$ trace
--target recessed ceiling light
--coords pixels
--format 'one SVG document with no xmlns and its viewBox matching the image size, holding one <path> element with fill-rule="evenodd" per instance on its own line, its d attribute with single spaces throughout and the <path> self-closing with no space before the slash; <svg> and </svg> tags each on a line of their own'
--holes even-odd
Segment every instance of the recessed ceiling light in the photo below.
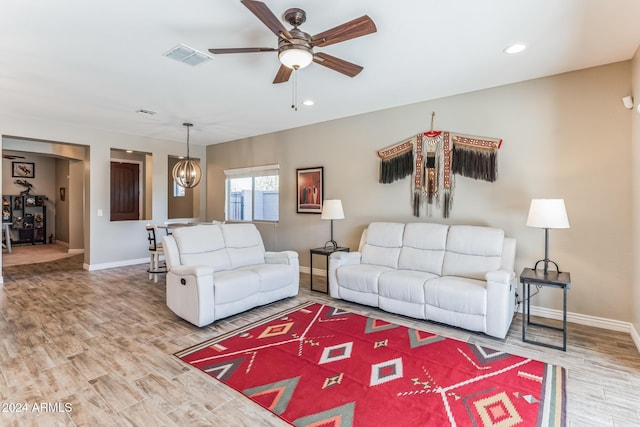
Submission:
<svg viewBox="0 0 640 427">
<path fill-rule="evenodd" d="M 503 51 L 508 54 L 514 54 L 519 53 L 525 50 L 526 49 L 526 45 L 519 43 L 515 43 L 505 48 Z"/>
<path fill-rule="evenodd" d="M 126 153 L 130 153 L 129 154 L 133 153 L 133 150 L 126 150 Z"/>
<path fill-rule="evenodd" d="M 303 105 L 308 106 L 312 106 L 314 105 L 314 101 L 310 99 L 303 101 Z"/>
</svg>

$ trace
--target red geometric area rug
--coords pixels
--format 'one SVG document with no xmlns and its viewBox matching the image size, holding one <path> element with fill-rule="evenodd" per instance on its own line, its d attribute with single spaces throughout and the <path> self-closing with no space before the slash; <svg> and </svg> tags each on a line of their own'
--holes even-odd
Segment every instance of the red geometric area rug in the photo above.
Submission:
<svg viewBox="0 0 640 427">
<path fill-rule="evenodd" d="M 329 306 L 309 302 L 175 354 L 179 358 L 236 390 L 295 426 L 479 426 L 565 426 L 565 368 L 525 358 L 349 312 Z"/>
</svg>

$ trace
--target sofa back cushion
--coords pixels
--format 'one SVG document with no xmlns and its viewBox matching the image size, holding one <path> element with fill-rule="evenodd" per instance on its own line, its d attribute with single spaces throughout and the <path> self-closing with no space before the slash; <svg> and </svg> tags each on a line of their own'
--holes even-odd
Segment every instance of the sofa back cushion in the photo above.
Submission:
<svg viewBox="0 0 640 427">
<path fill-rule="evenodd" d="M 450 226 L 447 241 L 447 245 L 444 257 L 442 276 L 458 276 L 481 280 L 485 280 L 486 273 L 500 269 L 504 237 L 504 231 L 500 229 L 485 227 L 456 225 Z"/>
<path fill-rule="evenodd" d="M 265 250 L 261 236 L 254 224 L 221 224 L 219 226 L 222 232 L 231 264 L 232 269 L 249 265 L 261 264 L 265 264 Z"/>
<path fill-rule="evenodd" d="M 217 271 L 231 269 L 231 261 L 227 252 L 223 235 L 219 225 L 198 225 L 178 228 L 173 231 L 173 236 L 179 251 L 181 265 L 205 265 L 213 267 Z"/>
<path fill-rule="evenodd" d="M 403 245 L 399 257 L 398 267 L 402 269 L 423 271 L 439 275 L 442 275 L 442 269 L 447 241 L 447 237 L 449 226 L 441 224 L 427 223 L 410 223 L 405 225 L 403 240 Z"/>
<path fill-rule="evenodd" d="M 366 242 L 362 248 L 361 264 L 370 264 L 394 268 L 398 269 L 398 260 L 403 241 L 403 237 L 405 225 L 401 223 L 376 222 L 369 224 L 366 233 Z"/>
</svg>

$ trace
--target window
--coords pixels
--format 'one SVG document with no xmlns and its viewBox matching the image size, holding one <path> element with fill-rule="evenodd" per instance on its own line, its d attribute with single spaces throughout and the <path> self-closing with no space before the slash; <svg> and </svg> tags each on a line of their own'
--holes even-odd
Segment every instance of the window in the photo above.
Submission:
<svg viewBox="0 0 640 427">
<path fill-rule="evenodd" d="M 263 166 L 237 169 L 225 170 L 226 180 L 225 217 L 226 221 L 279 221 L 279 165 Z"/>
<path fill-rule="evenodd" d="M 173 181 L 173 196 L 176 197 L 185 197 L 185 188 L 179 185 L 178 184 L 174 179 Z"/>
</svg>

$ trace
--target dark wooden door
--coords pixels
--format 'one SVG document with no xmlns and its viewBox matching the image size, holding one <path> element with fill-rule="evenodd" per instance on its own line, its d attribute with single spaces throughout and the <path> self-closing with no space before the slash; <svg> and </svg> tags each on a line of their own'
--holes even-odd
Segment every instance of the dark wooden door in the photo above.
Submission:
<svg viewBox="0 0 640 427">
<path fill-rule="evenodd" d="M 139 204 L 139 165 L 134 163 L 127 163 L 111 162 L 111 221 L 136 220 L 140 219 Z"/>
</svg>

